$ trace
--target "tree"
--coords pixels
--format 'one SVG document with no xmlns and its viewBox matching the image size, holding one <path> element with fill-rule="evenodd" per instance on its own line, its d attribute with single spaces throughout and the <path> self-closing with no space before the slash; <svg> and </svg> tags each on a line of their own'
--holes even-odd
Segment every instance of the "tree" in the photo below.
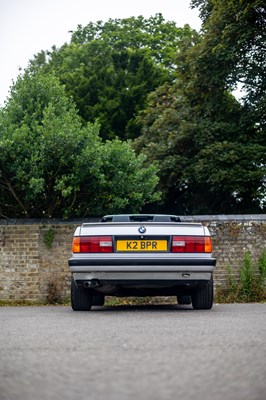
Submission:
<svg viewBox="0 0 266 400">
<path fill-rule="evenodd" d="M 216 80 L 222 81 L 230 88 L 234 88 L 241 85 L 245 94 L 244 99 L 248 104 L 252 105 L 257 115 L 257 122 L 262 125 L 265 130 L 266 117 L 266 59 L 265 55 L 266 47 L 266 12 L 265 1 L 261 0 L 226 0 L 222 1 L 206 0 L 191 0 L 192 6 L 199 7 L 201 13 L 203 33 L 202 49 L 197 64 L 197 71 L 207 80 Z M 211 62 L 212 68 L 208 68 Z"/>
<path fill-rule="evenodd" d="M 160 168 L 160 187 L 163 192 L 163 200 L 160 209 L 181 213 L 209 213 L 260 212 L 265 203 L 265 134 L 257 112 L 251 103 L 240 104 L 229 92 L 228 69 L 216 60 L 214 48 L 209 45 L 216 41 L 215 32 L 211 35 L 207 30 L 196 43 L 187 42 L 178 56 L 176 75 L 176 80 L 173 84 L 163 85 L 148 97 L 148 106 L 141 116 L 142 134 L 135 142 L 136 148 L 146 154 L 149 161 L 156 162 Z"/>
<path fill-rule="evenodd" d="M 196 86 L 200 82 L 202 87 L 207 87 L 211 90 L 218 86 L 223 90 L 231 90 L 241 85 L 245 94 L 241 101 L 242 107 L 242 114 L 238 123 L 239 129 L 235 128 L 232 133 L 232 140 L 235 144 L 235 151 L 237 155 L 231 162 L 232 170 L 238 170 L 239 174 L 234 176 L 230 173 L 228 179 L 235 182 L 233 186 L 238 187 L 241 176 L 245 176 L 246 184 L 242 183 L 242 195 L 238 199 L 239 189 L 234 190 L 238 203 L 238 207 L 253 211 L 254 201 L 258 206 L 254 208 L 259 212 L 266 206 L 266 187 L 265 183 L 266 169 L 265 155 L 266 151 L 265 141 L 266 137 L 266 60 L 265 56 L 266 28 L 266 11 L 265 2 L 261 0 L 227 0 L 223 1 L 205 0 L 192 0 L 192 5 L 199 7 L 201 12 L 203 35 L 201 43 L 196 50 L 197 57 L 194 72 L 197 77 Z M 224 147 L 219 144 L 219 150 L 227 153 L 228 144 Z M 215 165 L 220 165 L 220 171 L 223 165 L 219 162 Z"/>
<path fill-rule="evenodd" d="M 86 27 L 79 26 L 72 34 L 71 42 L 58 49 L 54 47 L 52 51 L 40 52 L 31 63 L 31 69 L 42 68 L 42 70 L 55 73 L 65 86 L 67 94 L 72 96 L 83 120 L 92 122 L 97 118 L 101 125 L 101 136 L 105 139 L 111 139 L 117 136 L 122 139 L 133 138 L 137 137 L 141 131 L 136 119 L 137 113 L 145 107 L 147 95 L 165 82 L 170 82 L 174 79 L 176 53 L 183 40 L 192 37 L 197 34 L 186 25 L 183 29 L 176 27 L 175 22 L 166 22 L 160 13 L 148 19 L 142 17 L 110 20 L 106 22 L 89 23 Z"/>
<path fill-rule="evenodd" d="M 221 107 L 222 115 L 213 119 L 212 116 L 200 118 L 184 96 L 172 88 L 167 91 L 160 88 L 150 99 L 149 105 L 143 118 L 143 135 L 136 139 L 135 144 L 136 148 L 146 154 L 149 162 L 156 162 L 160 170 L 160 180 L 159 187 L 163 194 L 161 211 L 170 211 L 176 213 L 206 214 L 215 213 L 260 212 L 265 194 L 263 183 L 265 172 L 265 147 L 260 143 L 259 136 L 251 121 L 245 121 L 246 117 L 241 107 L 232 96 L 228 95 L 227 109 Z"/>
<path fill-rule="evenodd" d="M 54 217 L 92 216 L 107 212 L 138 211 L 145 203 L 159 199 L 155 189 L 158 180 L 155 167 L 143 168 L 143 156 L 136 156 L 128 142 L 123 143 L 118 140 L 104 144 L 99 136 L 99 126 L 97 122 L 83 126 L 72 101 L 68 99 L 63 88 L 56 77 L 39 72 L 33 73 L 26 72 L 24 76 L 20 76 L 12 88 L 10 97 L 0 113 L 0 215 L 5 218 Z"/>
</svg>

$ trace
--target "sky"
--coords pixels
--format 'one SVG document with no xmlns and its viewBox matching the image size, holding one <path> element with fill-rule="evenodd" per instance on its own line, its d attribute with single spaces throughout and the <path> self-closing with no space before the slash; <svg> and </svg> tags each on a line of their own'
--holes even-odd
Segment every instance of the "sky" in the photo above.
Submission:
<svg viewBox="0 0 266 400">
<path fill-rule="evenodd" d="M 54 45 L 58 47 L 70 41 L 71 35 L 70 31 L 75 31 L 78 24 L 84 26 L 91 22 L 106 21 L 110 18 L 124 18 L 141 15 L 147 18 L 161 12 L 166 21 L 173 21 L 182 28 L 186 23 L 196 30 L 200 30 L 201 22 L 198 16 L 198 10 L 189 8 L 190 0 L 0 0 L 0 52 L 1 56 L 0 69 L 0 106 L 3 106 L 8 96 L 10 86 L 15 82 L 20 70 L 27 67 L 28 62 L 36 54 L 42 50 L 49 50 Z"/>
</svg>

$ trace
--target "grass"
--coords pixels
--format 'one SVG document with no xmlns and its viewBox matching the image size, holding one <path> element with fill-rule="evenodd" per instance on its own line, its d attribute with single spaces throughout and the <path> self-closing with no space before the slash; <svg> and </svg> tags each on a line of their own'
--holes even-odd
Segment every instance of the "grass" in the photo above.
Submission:
<svg viewBox="0 0 266 400">
<path fill-rule="evenodd" d="M 145 297 L 115 297 L 107 296 L 106 298 L 105 305 L 111 306 L 120 305 L 150 305 L 169 304 L 177 304 L 177 300 L 175 296 L 167 296 Z"/>
<path fill-rule="evenodd" d="M 169 297 L 124 297 L 106 296 L 105 301 L 106 306 L 131 305 L 145 305 L 168 304 L 176 304 L 177 302 L 176 297 L 173 296 Z M 16 306 L 20 307 L 25 306 L 45 306 L 58 305 L 69 306 L 71 305 L 70 298 L 65 298 L 67 299 L 62 299 L 61 298 L 59 302 L 55 302 L 53 298 L 51 302 L 49 302 L 46 300 L 42 301 L 26 300 L 0 300 L 0 307 L 7 306 Z"/>
<path fill-rule="evenodd" d="M 70 298 L 67 298 L 57 303 L 51 302 L 53 303 L 48 303 L 47 300 L 22 300 L 8 299 L 4 299 L 0 300 L 0 307 L 4 307 L 8 306 L 19 307 L 38 306 L 46 306 L 59 305 L 70 306 Z"/>
</svg>

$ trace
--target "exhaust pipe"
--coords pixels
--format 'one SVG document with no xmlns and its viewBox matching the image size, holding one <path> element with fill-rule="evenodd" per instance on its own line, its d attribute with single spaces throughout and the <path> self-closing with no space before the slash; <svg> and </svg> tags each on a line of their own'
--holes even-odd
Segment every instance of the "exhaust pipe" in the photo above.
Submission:
<svg viewBox="0 0 266 400">
<path fill-rule="evenodd" d="M 89 281 L 85 281 L 84 283 L 84 287 L 87 288 L 94 288 L 100 286 L 99 282 L 96 280 L 91 280 Z"/>
</svg>

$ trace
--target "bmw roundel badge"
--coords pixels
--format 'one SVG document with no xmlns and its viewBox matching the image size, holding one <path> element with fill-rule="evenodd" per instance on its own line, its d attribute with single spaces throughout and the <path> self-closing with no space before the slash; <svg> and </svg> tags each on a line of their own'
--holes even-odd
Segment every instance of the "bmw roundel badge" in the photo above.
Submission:
<svg viewBox="0 0 266 400">
<path fill-rule="evenodd" d="M 144 226 L 140 226 L 138 230 L 140 234 L 144 234 L 146 232 L 146 228 Z"/>
</svg>

